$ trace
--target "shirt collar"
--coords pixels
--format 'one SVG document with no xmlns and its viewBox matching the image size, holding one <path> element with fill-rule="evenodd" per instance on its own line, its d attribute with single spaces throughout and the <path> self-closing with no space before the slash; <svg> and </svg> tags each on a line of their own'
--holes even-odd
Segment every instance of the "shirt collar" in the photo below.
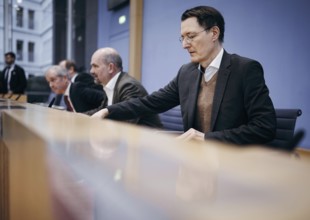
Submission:
<svg viewBox="0 0 310 220">
<path fill-rule="evenodd" d="M 121 72 L 119 72 L 107 83 L 108 84 L 104 86 L 104 89 L 107 89 L 113 91 L 115 87 L 117 80 L 118 79 Z"/>
<path fill-rule="evenodd" d="M 223 47 L 218 54 L 210 64 L 208 67 L 213 67 L 219 69 L 223 55 L 224 51 Z"/>
<path fill-rule="evenodd" d="M 222 59 L 224 51 L 224 50 L 222 47 L 221 49 L 217 55 L 212 61 L 206 69 L 204 75 L 205 81 L 208 82 L 214 75 L 219 69 Z M 201 70 L 201 67 L 199 63 L 198 69 Z"/>
<path fill-rule="evenodd" d="M 70 90 L 71 84 L 70 81 L 65 91 L 64 95 L 67 95 L 69 98 L 70 94 Z"/>
<path fill-rule="evenodd" d="M 15 64 L 14 63 L 10 66 L 9 70 L 11 71 L 15 68 Z"/>
<path fill-rule="evenodd" d="M 75 82 L 75 80 L 78 75 L 76 72 L 71 79 L 70 78 L 71 82 Z"/>
</svg>

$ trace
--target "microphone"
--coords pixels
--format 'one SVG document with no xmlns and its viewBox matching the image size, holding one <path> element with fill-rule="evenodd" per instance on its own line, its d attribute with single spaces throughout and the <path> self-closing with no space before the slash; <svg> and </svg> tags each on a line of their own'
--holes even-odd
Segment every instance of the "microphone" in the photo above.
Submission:
<svg viewBox="0 0 310 220">
<path fill-rule="evenodd" d="M 53 98 L 49 104 L 48 106 L 50 109 L 53 105 L 56 99 L 54 96 Z"/>
</svg>

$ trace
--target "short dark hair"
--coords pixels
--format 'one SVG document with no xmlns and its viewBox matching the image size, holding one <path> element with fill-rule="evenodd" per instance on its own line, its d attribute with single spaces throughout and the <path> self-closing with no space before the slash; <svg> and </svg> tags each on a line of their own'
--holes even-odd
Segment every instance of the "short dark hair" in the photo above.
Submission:
<svg viewBox="0 0 310 220">
<path fill-rule="evenodd" d="M 68 71 L 72 66 L 74 68 L 72 69 L 76 72 L 77 71 L 77 67 L 74 61 L 72 60 L 65 60 L 65 67 Z"/>
<path fill-rule="evenodd" d="M 5 53 L 5 56 L 11 56 L 15 61 L 16 57 L 16 56 L 14 52 L 9 52 Z"/>
<path fill-rule="evenodd" d="M 220 31 L 219 40 L 222 44 L 224 40 L 225 23 L 224 19 L 222 15 L 219 11 L 212 7 L 208 6 L 198 6 L 187 10 L 183 13 L 181 17 L 181 21 L 183 21 L 191 17 L 196 17 L 198 22 L 200 26 L 204 27 L 206 29 L 213 28 L 211 27 L 216 26 L 218 27 Z"/>
</svg>

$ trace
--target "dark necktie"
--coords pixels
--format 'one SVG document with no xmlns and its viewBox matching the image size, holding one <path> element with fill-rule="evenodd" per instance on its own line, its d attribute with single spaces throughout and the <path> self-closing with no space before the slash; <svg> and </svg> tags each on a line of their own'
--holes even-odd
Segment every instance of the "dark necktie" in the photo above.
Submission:
<svg viewBox="0 0 310 220">
<path fill-rule="evenodd" d="M 64 101 L 67 107 L 67 111 L 73 112 L 73 108 L 69 100 L 68 95 L 64 95 Z"/>
</svg>

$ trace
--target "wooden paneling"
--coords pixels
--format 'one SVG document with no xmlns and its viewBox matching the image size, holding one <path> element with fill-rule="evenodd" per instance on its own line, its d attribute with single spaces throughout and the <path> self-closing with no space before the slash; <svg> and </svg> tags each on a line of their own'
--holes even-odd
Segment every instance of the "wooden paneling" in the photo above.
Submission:
<svg viewBox="0 0 310 220">
<path fill-rule="evenodd" d="M 305 161 L 310 162 L 310 149 L 297 148 L 296 151 L 296 155 L 294 156 L 296 156 L 302 160 Z"/>
<path fill-rule="evenodd" d="M 0 94 L 1 99 L 2 98 L 11 100 L 21 102 L 27 102 L 27 95 L 21 94 Z"/>
<path fill-rule="evenodd" d="M 9 170 L 8 181 L 9 185 L 8 189 L 9 203 L 9 212 L 10 220 L 37 220 L 42 219 L 46 220 L 53 219 L 51 210 L 51 206 L 49 196 L 48 176 L 47 173 L 45 147 L 46 143 L 26 126 L 17 121 L 13 118 L 4 114 L 2 115 L 3 135 L 3 139 L 7 147 L 8 163 Z M 21 112 L 25 110 L 17 110 Z M 43 129 L 43 124 L 41 124 Z"/>
<path fill-rule="evenodd" d="M 8 203 L 9 205 L 8 196 L 9 189 L 8 182 L 8 151 L 2 139 L 0 139 L 0 219 L 3 220 L 8 220 L 9 218 L 9 208 Z"/>
<path fill-rule="evenodd" d="M 130 45 L 129 46 L 129 74 L 136 78 L 137 80 L 141 80 L 141 74 L 142 52 L 142 31 L 143 9 L 143 0 L 131 0 L 130 3 L 130 37 L 129 41 Z"/>
</svg>

